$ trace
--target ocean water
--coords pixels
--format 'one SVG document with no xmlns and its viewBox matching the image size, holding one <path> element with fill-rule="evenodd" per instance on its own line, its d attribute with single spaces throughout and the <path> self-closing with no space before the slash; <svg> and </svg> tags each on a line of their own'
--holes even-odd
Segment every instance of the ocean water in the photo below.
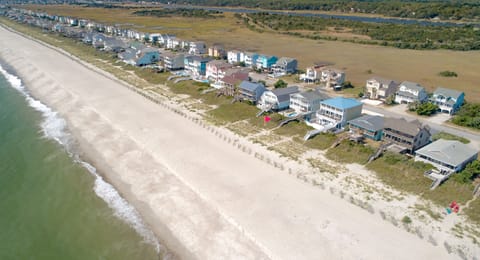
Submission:
<svg viewBox="0 0 480 260">
<path fill-rule="evenodd" d="M 0 65 L 0 259 L 163 259 L 165 254 L 164 248 L 160 246 L 153 234 L 143 223 L 135 209 L 119 196 L 118 192 L 98 175 L 93 167 L 79 158 L 72 147 L 72 137 L 68 134 L 65 121 L 49 108 L 29 95 L 28 91 L 21 85 L 21 80 L 8 72 Z"/>
</svg>

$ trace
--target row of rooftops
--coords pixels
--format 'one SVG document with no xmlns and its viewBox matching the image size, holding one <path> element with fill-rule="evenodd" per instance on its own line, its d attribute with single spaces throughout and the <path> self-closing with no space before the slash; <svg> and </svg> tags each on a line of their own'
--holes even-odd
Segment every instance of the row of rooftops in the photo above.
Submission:
<svg viewBox="0 0 480 260">
<path fill-rule="evenodd" d="M 167 40 L 174 40 L 178 43 L 182 42 L 182 46 L 206 46 L 204 42 L 198 41 L 183 41 L 179 39 L 174 35 L 168 34 L 153 33 L 149 34 L 130 29 L 123 29 L 115 25 L 106 25 L 85 19 L 80 19 L 73 17 L 71 17 L 52 15 L 42 12 L 33 12 L 35 11 L 13 8 L 8 11 L 9 16 L 15 16 L 19 18 L 24 16 L 33 17 L 46 20 L 53 24 L 57 21 L 57 25 L 63 24 L 68 25 L 64 28 L 73 28 L 70 26 L 81 26 L 92 31 L 85 31 L 85 34 L 89 34 L 91 37 L 97 32 L 103 33 L 104 32 L 112 34 L 113 37 L 107 37 L 105 41 L 112 41 L 116 37 L 120 36 L 127 39 L 142 40 L 146 39 L 153 43 L 154 38 L 158 39 L 163 44 L 166 46 Z M 277 58 L 276 56 L 259 54 L 251 52 L 244 52 L 268 59 L 273 58 L 277 59 L 275 64 L 279 66 L 297 60 L 289 57 L 283 57 Z M 211 46 L 212 51 L 220 55 L 225 52 L 221 44 L 214 44 Z M 201 55 L 205 53 L 197 53 Z M 188 53 L 191 54 L 198 54 L 196 53 Z M 199 59 L 198 57 L 194 59 Z"/>
<path fill-rule="evenodd" d="M 373 77 L 366 82 L 374 80 L 378 82 L 384 86 L 393 86 L 397 88 L 396 93 L 400 92 L 402 95 L 411 96 L 416 96 L 411 92 L 417 92 L 426 91 L 425 87 L 418 83 L 409 81 L 404 81 L 400 83 L 396 81 L 390 79 L 386 79 L 381 77 Z M 464 92 L 456 90 L 442 87 L 438 87 L 433 93 L 435 95 L 440 95 L 446 97 L 451 97 L 455 99 L 459 98 Z M 408 91 L 404 91 L 398 90 L 398 89 L 401 86 Z"/>
</svg>

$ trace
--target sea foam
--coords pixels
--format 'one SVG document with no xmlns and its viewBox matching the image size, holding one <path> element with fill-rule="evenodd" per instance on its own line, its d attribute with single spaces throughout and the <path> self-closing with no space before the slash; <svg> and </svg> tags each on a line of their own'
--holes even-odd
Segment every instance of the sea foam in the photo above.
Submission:
<svg viewBox="0 0 480 260">
<path fill-rule="evenodd" d="M 134 228 L 137 233 L 141 235 L 144 241 L 154 246 L 157 252 L 163 251 L 158 241 L 152 231 L 147 228 L 136 209 L 123 198 L 120 195 L 111 184 L 107 183 L 97 172 L 95 167 L 88 163 L 82 160 L 74 150 L 72 144 L 72 138 L 70 134 L 67 130 L 67 125 L 66 121 L 58 115 L 58 113 L 38 100 L 34 99 L 29 93 L 22 83 L 20 78 L 7 72 L 0 64 L 0 73 L 5 77 L 12 87 L 18 91 L 23 95 L 30 106 L 41 113 L 43 117 L 41 124 L 41 129 L 45 138 L 53 139 L 61 145 L 75 162 L 79 164 L 86 169 L 95 177 L 94 190 L 97 196 L 104 200 L 113 211 L 115 216 L 121 219 Z"/>
</svg>

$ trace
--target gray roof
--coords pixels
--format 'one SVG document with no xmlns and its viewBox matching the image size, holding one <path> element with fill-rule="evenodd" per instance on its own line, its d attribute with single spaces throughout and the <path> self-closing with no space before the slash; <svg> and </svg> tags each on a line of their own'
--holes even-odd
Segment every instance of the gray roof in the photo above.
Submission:
<svg viewBox="0 0 480 260">
<path fill-rule="evenodd" d="M 243 81 L 239 86 L 240 89 L 243 89 L 249 91 L 255 91 L 258 87 L 264 88 L 264 85 L 261 83 L 256 83 L 247 81 Z"/>
<path fill-rule="evenodd" d="M 384 85 L 388 85 L 387 86 L 391 84 L 392 82 L 393 84 L 398 86 L 399 84 L 399 83 L 393 80 L 375 76 L 376 77 L 374 77 L 369 80 L 374 80 Z"/>
<path fill-rule="evenodd" d="M 416 154 L 420 154 L 439 161 L 455 166 L 459 165 L 478 153 L 479 152 L 462 143 L 458 141 L 454 140 L 448 140 L 440 139 L 416 151 Z"/>
<path fill-rule="evenodd" d="M 290 95 L 299 92 L 298 87 L 299 86 L 290 86 L 292 87 L 282 88 L 278 88 L 270 91 L 277 96 L 277 98 L 279 102 L 282 102 L 290 99 Z"/>
<path fill-rule="evenodd" d="M 136 55 L 136 50 L 135 50 L 131 48 L 127 48 L 125 51 L 119 54 L 119 57 L 125 61 L 131 60 L 135 59 Z"/>
<path fill-rule="evenodd" d="M 438 87 L 434 92 L 433 94 L 436 95 L 441 95 L 445 97 L 450 97 L 456 99 L 458 99 L 463 92 L 446 88 L 440 87 Z"/>
<path fill-rule="evenodd" d="M 367 130 L 376 131 L 383 129 L 384 125 L 384 117 L 380 116 L 366 115 L 363 116 L 349 121 L 349 124 L 351 124 Z"/>
<path fill-rule="evenodd" d="M 184 58 L 190 61 L 207 62 L 208 62 L 212 59 L 211 58 L 199 56 L 197 55 L 189 55 Z"/>
<path fill-rule="evenodd" d="M 401 91 L 397 91 L 396 94 L 399 95 L 412 98 L 413 99 L 419 99 L 419 96 L 413 94 L 409 92 Z"/>
<path fill-rule="evenodd" d="M 407 121 L 403 118 L 385 118 L 384 121 L 384 128 L 388 128 L 392 129 L 408 134 L 412 136 L 416 136 L 419 132 L 421 128 L 425 127 L 428 131 L 429 130 L 429 126 L 423 126 L 422 123 L 417 120 L 414 120 L 410 122 Z"/>
<path fill-rule="evenodd" d="M 400 86 L 404 86 L 408 88 L 409 89 L 415 90 L 418 91 L 424 90 L 424 87 L 422 86 L 418 83 L 406 81 L 405 81 L 401 83 Z"/>
<path fill-rule="evenodd" d="M 158 48 L 146 47 L 142 49 L 139 52 L 143 54 L 143 53 L 158 52 L 159 54 L 159 50 Z"/>
<path fill-rule="evenodd" d="M 308 91 L 300 93 L 300 95 L 309 101 L 309 102 L 315 100 L 324 100 L 329 98 L 326 94 L 318 92 L 319 91 Z"/>
<path fill-rule="evenodd" d="M 281 57 L 277 60 L 276 64 L 287 64 L 291 62 L 296 61 L 296 59 L 287 57 Z"/>
</svg>

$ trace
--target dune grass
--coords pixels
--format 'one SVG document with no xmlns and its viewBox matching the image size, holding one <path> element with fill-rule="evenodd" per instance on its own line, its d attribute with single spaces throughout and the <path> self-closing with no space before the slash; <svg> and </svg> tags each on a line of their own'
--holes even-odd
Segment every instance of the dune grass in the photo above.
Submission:
<svg viewBox="0 0 480 260">
<path fill-rule="evenodd" d="M 209 110 L 207 114 L 211 116 L 218 122 L 221 124 L 225 124 L 239 121 L 248 119 L 255 116 L 256 112 L 259 110 L 254 106 L 241 102 L 237 102 L 233 104 L 222 104 L 217 108 L 210 111 Z"/>
<path fill-rule="evenodd" d="M 288 137 L 293 137 L 295 136 L 303 138 L 303 136 L 309 131 L 314 129 L 309 126 L 307 126 L 304 122 L 292 121 L 294 122 L 290 122 L 287 124 L 272 131 L 276 134 Z"/>
<path fill-rule="evenodd" d="M 432 191 L 429 189 L 432 181 L 423 175 L 425 171 L 430 169 L 434 166 L 420 162 L 414 162 L 412 158 L 388 152 L 381 157 L 367 165 L 367 168 L 374 171 L 380 180 L 396 189 L 419 195 L 424 198 L 429 200 L 441 206 L 447 206 L 451 201 L 455 200 L 460 203 L 464 203 L 472 198 L 473 184 L 461 184 L 450 179 Z"/>
<path fill-rule="evenodd" d="M 334 143 L 337 138 L 334 134 L 328 133 L 321 133 L 303 143 L 308 147 L 314 149 L 323 150 L 327 149 Z"/>
<path fill-rule="evenodd" d="M 354 163 L 363 164 L 367 163 L 369 157 L 376 151 L 372 147 L 365 145 L 356 143 L 348 140 L 344 140 L 336 147 L 329 149 L 326 154 L 326 157 L 332 160 L 343 163 Z"/>
</svg>

